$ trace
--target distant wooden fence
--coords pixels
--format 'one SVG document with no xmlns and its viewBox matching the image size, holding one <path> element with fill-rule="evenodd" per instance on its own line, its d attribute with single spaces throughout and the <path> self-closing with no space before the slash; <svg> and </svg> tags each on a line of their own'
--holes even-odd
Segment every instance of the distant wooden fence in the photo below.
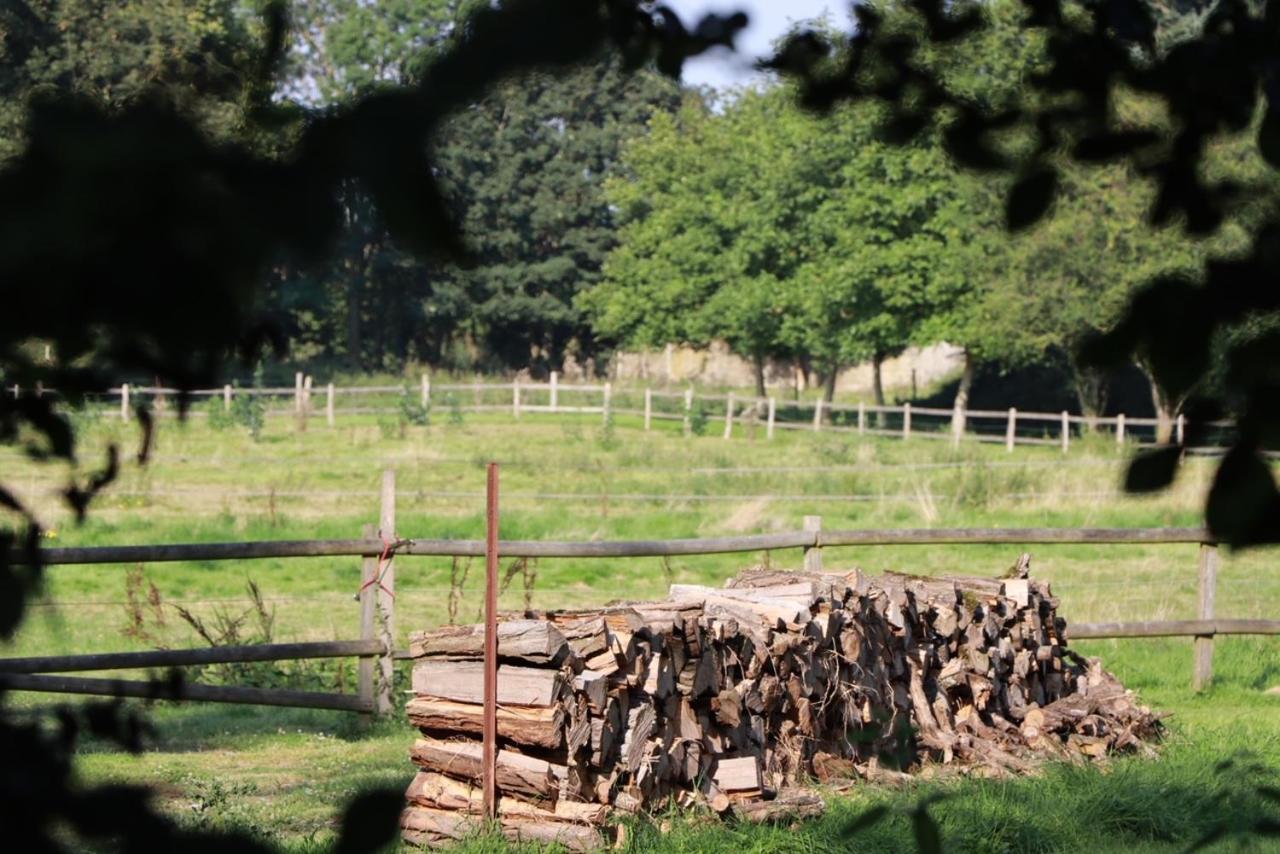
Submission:
<svg viewBox="0 0 1280 854">
<path fill-rule="evenodd" d="M 1155 431 L 1160 419 L 1122 415 L 1089 417 L 1063 411 L 1054 413 L 1001 410 L 954 409 L 896 405 L 848 404 L 697 392 L 691 387 L 681 392 L 639 388 L 614 388 L 612 384 L 563 383 L 553 371 L 548 382 L 435 384 L 426 373 L 413 385 L 363 386 L 316 386 L 311 377 L 299 372 L 292 387 L 247 388 L 228 386 L 187 392 L 196 399 L 220 399 L 228 412 L 236 395 L 250 395 L 284 400 L 289 404 L 269 414 L 294 416 L 302 426 L 311 418 L 325 417 L 328 426 L 335 426 L 338 414 L 385 414 L 399 412 L 395 407 L 367 405 L 337 407 L 338 398 L 364 399 L 409 394 L 423 406 L 449 407 L 460 412 L 508 412 L 516 420 L 527 414 L 597 414 L 607 421 L 614 413 L 641 417 L 644 430 L 650 430 L 655 420 L 679 421 L 687 434 L 699 420 L 704 430 L 720 431 L 726 440 L 747 427 L 763 430 L 766 439 L 773 439 L 777 430 L 831 431 L 902 438 L 947 439 L 957 444 L 964 435 L 1012 449 L 1019 444 L 1056 446 L 1066 453 L 1074 440 L 1088 432 L 1109 431 L 1117 443 L 1143 442 L 1134 430 Z M 178 395 L 176 388 L 123 385 L 107 390 L 107 397 L 118 400 L 120 417 L 128 420 L 137 401 Z M 1169 425 L 1176 443 L 1184 440 L 1185 418 L 1179 414 Z M 26 390 L 12 385 L 5 390 L 12 395 L 54 393 L 43 389 Z M 1234 428 L 1231 421 L 1216 421 L 1208 426 L 1224 431 Z"/>
<path fill-rule="evenodd" d="M 362 584 L 360 589 L 361 639 L 344 641 L 0 659 L 0 686 L 15 690 L 292 706 L 384 714 L 393 711 L 392 685 L 395 638 L 395 558 L 414 556 L 478 556 L 486 554 L 485 541 L 403 538 L 395 533 L 395 476 L 388 470 L 383 475 L 379 526 L 367 525 L 360 539 L 244 542 L 49 548 L 41 552 L 46 565 L 144 563 L 342 556 L 362 559 Z M 821 517 L 809 516 L 801 531 L 713 538 L 598 542 L 500 541 L 497 551 L 506 558 L 621 558 L 757 552 L 801 548 L 805 569 L 821 570 L 823 549 L 848 546 L 1004 544 L 1022 546 L 1046 544 L 1196 544 L 1199 548 L 1197 620 L 1123 623 L 1082 623 L 1069 626 L 1073 638 L 1126 638 L 1182 636 L 1194 637 L 1194 686 L 1199 690 L 1211 682 L 1214 637 L 1221 634 L 1280 635 L 1280 620 L 1222 620 L 1215 614 L 1218 556 L 1212 537 L 1202 528 L 1073 528 L 850 530 L 822 530 Z M 140 681 L 63 676 L 67 672 L 333 657 L 354 656 L 360 658 L 356 696 L 236 686 L 211 686 L 164 680 Z"/>
</svg>

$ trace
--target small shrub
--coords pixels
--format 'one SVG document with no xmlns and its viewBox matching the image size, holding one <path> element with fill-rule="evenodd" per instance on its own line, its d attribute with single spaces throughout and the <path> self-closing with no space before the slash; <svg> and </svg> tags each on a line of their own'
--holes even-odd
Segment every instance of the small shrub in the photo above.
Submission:
<svg viewBox="0 0 1280 854">
<path fill-rule="evenodd" d="M 265 424 L 265 404 L 260 395 L 244 393 L 239 393 L 233 395 L 231 410 L 232 423 L 246 428 L 253 441 L 259 441 Z"/>
<path fill-rule="evenodd" d="M 605 415 L 603 424 L 599 435 L 598 442 L 602 449 L 611 451 L 616 449 L 619 445 L 616 433 L 615 417 L 613 411 L 609 410 Z"/>
<path fill-rule="evenodd" d="M 449 410 L 449 422 L 454 425 L 462 425 L 464 422 L 463 414 L 459 400 L 456 394 L 449 392 L 444 396 L 444 401 Z"/>
<path fill-rule="evenodd" d="M 206 404 L 207 420 L 211 429 L 218 431 L 224 431 L 236 425 L 234 411 L 226 406 L 222 398 L 213 398 Z"/>
<path fill-rule="evenodd" d="M 147 577 L 141 563 L 126 570 L 125 580 L 126 592 L 126 624 L 121 631 L 126 637 L 158 647 L 164 647 L 162 633 L 166 625 L 161 594 L 153 582 Z"/>
<path fill-rule="evenodd" d="M 709 416 L 707 409 L 704 403 L 699 401 L 694 404 L 690 417 L 690 430 L 693 435 L 698 436 L 704 435 L 708 426 Z"/>
<path fill-rule="evenodd" d="M 129 602 L 126 608 L 127 624 L 123 633 L 162 649 L 161 632 L 165 628 L 164 609 L 169 606 L 211 647 L 267 644 L 275 642 L 275 612 L 266 602 L 254 580 L 248 580 L 249 605 L 238 613 L 220 606 L 214 608 L 211 615 L 200 615 L 180 605 L 163 602 L 159 592 L 145 577 L 140 568 L 126 577 L 126 591 Z M 184 668 L 187 678 L 193 682 L 268 688 L 294 688 L 310 690 L 345 690 L 348 675 L 344 659 L 312 660 L 226 663 Z"/>
<path fill-rule="evenodd" d="M 247 782 L 225 784 L 216 778 L 204 778 L 188 774 L 177 781 L 184 791 L 187 807 L 191 812 L 185 819 L 191 826 L 199 830 L 212 831 L 233 829 L 242 832 L 264 835 L 267 830 L 251 820 L 245 805 L 245 799 L 260 794 L 257 785 Z"/>
<path fill-rule="evenodd" d="M 400 398 L 399 407 L 400 418 L 404 423 L 417 426 L 428 426 L 430 419 L 430 404 L 423 404 L 419 395 L 406 386 L 405 386 Z"/>
</svg>

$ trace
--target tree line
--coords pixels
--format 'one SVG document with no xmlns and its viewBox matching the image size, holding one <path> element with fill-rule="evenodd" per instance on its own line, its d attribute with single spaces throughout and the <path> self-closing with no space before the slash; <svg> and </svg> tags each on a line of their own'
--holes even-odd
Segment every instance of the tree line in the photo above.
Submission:
<svg viewBox="0 0 1280 854">
<path fill-rule="evenodd" d="M 766 360 L 789 360 L 823 378 L 828 401 L 840 368 L 870 361 L 876 402 L 883 403 L 880 363 L 909 346 L 945 342 L 962 347 L 964 365 L 954 405 L 963 414 L 978 365 L 1014 368 L 1044 361 L 1059 364 L 1070 379 L 1081 413 L 1098 416 L 1106 408 L 1109 377 L 1078 358 L 1083 339 L 1114 324 L 1142 284 L 1159 275 L 1191 275 L 1213 255 L 1242 250 L 1258 211 L 1247 208 L 1211 238 L 1189 239 L 1175 227 L 1153 228 L 1144 215 L 1153 200 L 1152 182 L 1131 165 L 1078 164 L 1050 153 L 1062 167 L 1053 215 L 1036 227 L 1010 237 L 1003 203 L 1012 179 L 958 166 L 944 146 L 954 124 L 897 139 L 884 106 L 865 101 L 818 114 L 802 108 L 794 85 L 779 84 L 715 99 L 687 93 L 678 112 L 654 117 L 649 135 L 628 142 L 619 172 L 606 182 L 606 194 L 620 210 L 619 246 L 606 260 L 603 282 L 580 298 L 598 333 L 631 346 L 655 346 L 674 341 L 698 345 L 720 338 L 755 365 L 757 392 L 762 394 Z M 1024 83 L 1048 70 L 1051 46 L 1045 34 L 1021 26 L 1026 7 L 1016 0 L 993 0 L 981 7 L 990 25 L 945 50 L 924 48 L 928 72 L 988 111 L 1012 111 L 1043 95 Z M 1269 182 L 1271 173 L 1247 139 L 1212 151 L 1205 169 L 1255 187 Z M 925 43 L 921 19 L 910 10 L 885 3 L 882 26 Z M 1135 124 L 1161 121 L 1155 101 L 1131 92 L 1112 108 Z M 1160 35 L 1167 46 L 1194 29 L 1197 10 L 1167 16 Z M 1181 403 L 1150 383 L 1164 439 Z M 996 140 L 1003 148 L 1026 151 L 1034 141 L 1015 130 Z M 1150 369 L 1140 356 L 1134 363 L 1150 378 Z"/>
<path fill-rule="evenodd" d="M 408 362 L 471 370 L 558 369 L 569 358 L 603 367 L 612 348 L 724 342 L 753 365 L 760 394 L 767 362 L 785 361 L 824 385 L 829 400 L 841 368 L 870 361 L 877 403 L 885 400 L 878 367 L 906 347 L 944 341 L 962 347 L 965 362 L 954 403 L 963 412 L 978 367 L 1051 363 L 1061 366 L 1085 415 L 1104 412 L 1109 378 L 1076 358 L 1081 340 L 1114 324 L 1140 284 L 1160 274 L 1193 273 L 1210 256 L 1243 248 L 1255 211 L 1200 241 L 1146 223 L 1152 183 L 1131 164 L 1083 165 L 1062 159 L 1054 217 L 1012 240 L 1005 229 L 1004 203 L 1010 177 L 959 168 L 946 149 L 947 125 L 898 141 L 885 133 L 886 111 L 866 102 L 817 115 L 799 106 L 794 84 L 779 82 L 724 93 L 685 88 L 653 69 L 624 72 L 616 55 L 557 74 L 532 73 L 502 81 L 433 130 L 428 145 L 445 212 L 460 225 L 467 258 L 434 260 L 393 238 L 365 188 L 351 181 L 339 187 L 342 232 L 331 252 L 304 265 L 285 259 L 272 266 L 256 307 L 291 362 L 356 370 L 399 370 Z M 72 91 L 114 108 L 160 93 L 196 116 L 214 139 L 250 141 L 268 150 L 282 140 L 255 130 L 264 99 L 253 74 L 268 37 L 257 0 L 202 0 L 181 11 L 171 4 L 117 4 L 96 0 L 43 0 L 6 13 L 3 47 L 10 72 L 0 83 L 0 156 L 20 150 L 24 106 L 45 91 Z M 268 99 L 294 108 L 286 120 L 299 126 L 344 104 L 418 81 L 424 68 L 455 39 L 473 3 L 450 0 L 327 0 L 293 7 L 287 37 L 293 47 Z M 980 8 L 990 24 L 957 45 L 923 54 L 928 71 L 988 110 L 1017 109 L 1046 95 L 1023 84 L 1049 67 L 1051 45 L 1044 33 L 1024 29 L 1017 0 L 991 0 Z M 1206 167 L 1243 184 L 1266 182 L 1271 176 L 1252 146 L 1224 144 Z M 1165 47 L 1197 31 L 1206 10 L 1188 3 L 1156 7 Z M 1131 92 L 1112 107 L 1136 125 L 1161 122 L 1157 103 Z M 918 14 L 889 2 L 879 7 L 888 27 L 925 43 Z M 1181 405 L 1152 383 L 1153 406 L 1167 422 Z M 1013 152 L 1035 143 L 1015 130 L 997 142 Z"/>
</svg>

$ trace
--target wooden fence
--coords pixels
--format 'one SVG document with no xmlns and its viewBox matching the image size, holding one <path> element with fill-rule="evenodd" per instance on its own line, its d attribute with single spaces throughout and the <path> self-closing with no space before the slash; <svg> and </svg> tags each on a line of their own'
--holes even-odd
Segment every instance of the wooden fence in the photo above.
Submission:
<svg viewBox="0 0 1280 854">
<path fill-rule="evenodd" d="M 509 413 L 512 418 L 551 413 L 600 415 L 606 421 L 613 415 L 630 415 L 642 419 L 644 430 L 651 430 L 654 421 L 679 421 L 687 434 L 698 424 L 729 439 L 746 429 L 762 430 L 766 439 L 773 439 L 778 430 L 831 431 L 912 439 L 944 439 L 958 444 L 965 436 L 1004 445 L 1009 452 L 1018 444 L 1058 446 L 1064 453 L 1086 433 L 1109 433 L 1118 444 L 1146 442 L 1155 433 L 1160 419 L 1119 415 L 1091 417 L 1062 412 L 1053 413 L 1006 410 L 953 409 L 912 406 L 910 402 L 892 406 L 836 403 L 696 392 L 692 387 L 680 392 L 643 388 L 614 388 L 612 384 L 563 383 L 553 371 L 548 382 L 435 384 L 426 373 L 415 385 L 357 386 L 315 385 L 311 377 L 299 372 L 292 387 L 240 388 L 231 386 L 187 392 L 196 399 L 221 399 L 223 408 L 229 412 L 237 395 L 253 395 L 287 403 L 267 413 L 293 416 L 303 428 L 309 419 L 323 417 L 332 428 L 339 414 L 392 414 L 400 411 L 393 406 L 368 404 L 371 398 L 406 395 L 424 407 L 450 408 L 462 412 Z M 128 420 L 138 401 L 164 399 L 180 393 L 174 388 L 123 385 L 107 390 L 106 397 L 117 402 L 120 418 Z M 1168 425 L 1176 442 L 1184 440 L 1185 420 L 1181 414 Z M 55 393 L 44 389 L 24 390 L 12 385 L 5 390 L 11 395 Z M 1234 426 L 1229 420 L 1209 424 L 1225 436 Z M 355 406 L 338 406 L 339 399 L 357 401 Z M 1195 451 L 1217 451 L 1217 446 L 1189 449 Z"/>
<path fill-rule="evenodd" d="M 366 525 L 361 539 L 278 541 L 49 548 L 41 552 L 46 565 L 95 564 L 130 565 L 146 563 L 342 556 L 362 559 L 362 584 L 359 594 L 361 636 L 359 640 L 0 659 L 0 686 L 15 690 L 292 706 L 386 714 L 393 710 L 392 684 L 394 660 L 406 654 L 395 651 L 395 560 L 413 556 L 486 556 L 486 541 L 405 538 L 395 532 L 395 472 L 383 472 L 379 526 Z M 1186 544 L 1199 546 L 1197 620 L 1074 624 L 1068 629 L 1072 638 L 1194 637 L 1194 687 L 1201 690 L 1211 682 L 1214 637 L 1223 634 L 1280 635 L 1280 620 L 1221 620 L 1215 612 L 1218 553 L 1211 536 L 1202 528 L 1082 528 L 823 530 L 820 517 L 809 516 L 801 531 L 713 538 L 598 542 L 500 541 L 496 552 L 507 558 L 613 558 L 761 552 L 782 549 L 801 549 L 805 569 L 821 570 L 823 549 L 846 546 L 1003 544 L 1021 546 L 1045 544 Z M 69 672 L 334 657 L 359 656 L 357 695 L 191 684 L 179 680 L 135 681 L 56 675 Z"/>
</svg>

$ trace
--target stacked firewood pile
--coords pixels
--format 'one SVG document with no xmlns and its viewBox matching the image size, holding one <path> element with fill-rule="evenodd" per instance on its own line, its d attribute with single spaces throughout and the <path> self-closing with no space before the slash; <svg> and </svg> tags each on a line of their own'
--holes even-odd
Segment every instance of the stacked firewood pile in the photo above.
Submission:
<svg viewBox="0 0 1280 854">
<path fill-rule="evenodd" d="M 775 820 L 819 813 L 822 799 L 796 787 L 810 778 L 889 778 L 921 765 L 962 767 L 965 773 L 1024 773 L 1045 758 L 1085 761 L 1140 747 L 1159 732 L 1158 719 L 1095 661 L 1086 661 L 1067 648 L 1066 627 L 1047 585 L 1027 579 L 1025 555 L 1010 577 L 1002 580 L 748 570 L 721 588 L 673 584 L 667 601 L 620 604 L 592 611 L 526 613 L 499 623 L 497 790 L 502 831 L 513 839 L 558 843 L 581 851 L 605 844 L 603 826 L 610 815 L 698 804 L 741 820 Z M 417 632 L 410 643 L 415 662 L 407 716 L 423 733 L 410 754 L 420 770 L 411 784 L 402 824 L 406 841 L 426 845 L 456 839 L 474 831 L 481 817 L 482 625 Z"/>
</svg>

